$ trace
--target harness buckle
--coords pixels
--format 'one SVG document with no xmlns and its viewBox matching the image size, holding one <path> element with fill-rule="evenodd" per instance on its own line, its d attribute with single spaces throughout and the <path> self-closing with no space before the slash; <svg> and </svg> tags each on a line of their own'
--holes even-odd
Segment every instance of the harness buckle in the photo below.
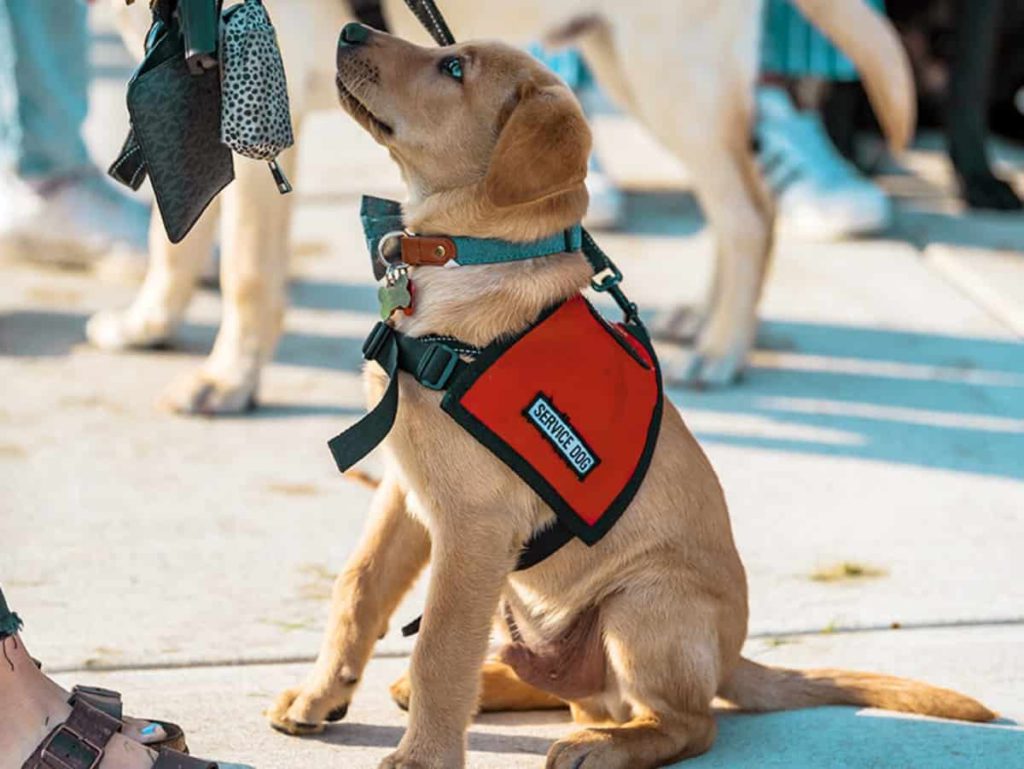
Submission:
<svg viewBox="0 0 1024 769">
<path fill-rule="evenodd" d="M 443 344 L 432 344 L 417 365 L 415 376 L 419 383 L 432 390 L 444 390 L 460 359 L 455 351 Z"/>
<path fill-rule="evenodd" d="M 378 322 L 373 328 L 363 344 L 362 353 L 365 360 L 372 360 L 376 361 L 379 354 L 394 332 L 392 328 L 387 324 L 383 322 Z"/>
</svg>

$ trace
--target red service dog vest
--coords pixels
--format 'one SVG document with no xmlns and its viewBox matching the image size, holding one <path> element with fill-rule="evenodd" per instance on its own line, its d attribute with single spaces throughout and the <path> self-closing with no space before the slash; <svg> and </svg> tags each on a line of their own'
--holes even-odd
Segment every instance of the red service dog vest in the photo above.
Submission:
<svg viewBox="0 0 1024 769">
<path fill-rule="evenodd" d="M 632 500 L 648 469 L 660 426 L 662 403 L 660 372 L 643 330 L 629 324 L 610 324 L 580 295 L 558 306 L 514 340 L 489 345 L 450 385 L 441 407 L 525 481 L 552 508 L 564 526 L 589 545 L 597 542 L 612 526 Z"/>
</svg>

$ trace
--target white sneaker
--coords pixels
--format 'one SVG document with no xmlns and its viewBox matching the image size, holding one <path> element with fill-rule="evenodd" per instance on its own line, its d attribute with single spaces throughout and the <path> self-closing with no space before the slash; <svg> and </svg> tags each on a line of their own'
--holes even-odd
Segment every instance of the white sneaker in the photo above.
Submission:
<svg viewBox="0 0 1024 769">
<path fill-rule="evenodd" d="M 760 87 L 757 94 L 757 118 L 758 160 L 766 181 L 776 199 L 776 231 L 779 236 L 811 240 L 834 240 L 886 230 L 892 219 L 892 205 L 885 193 L 865 178 L 839 154 L 829 139 L 817 115 L 798 111 L 784 90 L 773 87 Z"/>
<path fill-rule="evenodd" d="M 586 185 L 589 195 L 589 206 L 583 223 L 588 229 L 599 230 L 609 230 L 617 228 L 621 224 L 624 214 L 624 195 L 607 174 L 592 165 L 586 179 Z"/>
<path fill-rule="evenodd" d="M 0 182 L 0 253 L 27 260 L 75 267 L 92 266 L 108 259 L 129 259 L 144 264 L 148 250 L 149 207 L 120 192 L 96 170 L 55 183 L 39 193 L 13 176 L 6 176 Z"/>
</svg>

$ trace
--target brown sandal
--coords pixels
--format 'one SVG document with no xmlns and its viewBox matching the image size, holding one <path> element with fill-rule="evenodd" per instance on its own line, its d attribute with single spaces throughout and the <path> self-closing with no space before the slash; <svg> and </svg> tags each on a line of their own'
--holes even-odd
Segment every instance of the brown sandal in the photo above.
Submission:
<svg viewBox="0 0 1024 769">
<path fill-rule="evenodd" d="M 115 691 L 98 687 L 75 685 L 72 690 L 72 694 L 67 703 L 73 707 L 78 700 L 84 701 L 103 712 L 119 720 L 123 720 L 123 709 L 121 693 Z M 144 743 L 146 747 L 156 751 L 163 749 L 168 749 L 187 754 L 189 751 L 183 730 L 178 724 L 152 719 L 138 719 L 147 720 L 156 724 L 162 728 L 167 736 L 164 740 L 151 743 Z M 36 667 L 42 671 L 43 664 L 39 659 L 31 658 Z"/>
<path fill-rule="evenodd" d="M 72 690 L 72 695 L 67 704 L 73 706 L 80 700 L 121 722 L 123 718 L 123 708 L 121 694 L 115 691 L 102 688 L 76 685 Z M 142 744 L 155 751 L 163 749 L 168 749 L 187 754 L 189 752 L 184 733 L 181 727 L 174 723 L 151 719 L 138 719 L 147 720 L 156 724 L 162 728 L 166 735 L 166 739 L 156 742 Z"/>
<path fill-rule="evenodd" d="M 97 769 L 102 761 L 106 747 L 113 735 L 119 732 L 123 725 L 121 720 L 93 706 L 79 693 L 77 697 L 73 697 L 72 711 L 67 720 L 52 731 L 23 765 L 21 769 Z M 151 769 L 219 769 L 216 763 L 197 759 L 180 752 L 166 748 L 161 748 Z"/>
</svg>

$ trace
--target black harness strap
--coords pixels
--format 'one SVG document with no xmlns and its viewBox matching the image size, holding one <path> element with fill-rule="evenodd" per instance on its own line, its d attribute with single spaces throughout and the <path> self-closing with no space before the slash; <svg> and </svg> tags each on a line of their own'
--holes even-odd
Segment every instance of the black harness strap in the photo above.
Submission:
<svg viewBox="0 0 1024 769">
<path fill-rule="evenodd" d="M 328 445 L 339 469 L 343 473 L 365 457 L 384 440 L 394 425 L 399 401 L 398 370 L 409 372 L 423 386 L 436 390 L 445 390 L 453 377 L 467 366 L 453 347 L 445 343 L 422 340 L 402 334 L 383 322 L 377 322 L 362 346 L 365 360 L 378 362 L 389 378 L 389 383 L 379 403 L 352 427 L 330 440 Z M 467 352 L 478 349 L 458 342 L 457 346 L 462 351 Z"/>
</svg>

